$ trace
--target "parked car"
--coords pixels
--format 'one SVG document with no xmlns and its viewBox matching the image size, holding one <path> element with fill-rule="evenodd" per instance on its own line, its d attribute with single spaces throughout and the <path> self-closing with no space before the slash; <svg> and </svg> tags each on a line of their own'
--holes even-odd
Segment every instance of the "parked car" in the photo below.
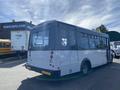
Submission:
<svg viewBox="0 0 120 90">
<path fill-rule="evenodd" d="M 112 41 L 114 42 L 110 42 L 110 46 L 112 53 L 113 57 L 116 58 L 120 58 L 120 41 Z"/>
</svg>

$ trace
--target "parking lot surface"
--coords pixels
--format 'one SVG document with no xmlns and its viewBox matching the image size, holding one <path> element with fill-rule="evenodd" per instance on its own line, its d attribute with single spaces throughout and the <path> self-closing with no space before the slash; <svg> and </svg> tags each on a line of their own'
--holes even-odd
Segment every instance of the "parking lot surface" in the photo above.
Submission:
<svg viewBox="0 0 120 90">
<path fill-rule="evenodd" d="M 114 59 L 114 62 L 111 64 L 102 66 L 92 70 L 88 75 L 84 76 L 80 75 L 80 73 L 75 74 L 77 75 L 70 76 L 73 78 L 68 78 L 64 80 L 51 81 L 49 80 L 43 80 L 39 79 L 41 75 L 41 74 L 25 69 L 24 64 L 25 64 L 25 60 L 20 60 L 9 62 L 4 63 L 0 63 L 0 90 L 120 90 L 120 59 Z"/>
</svg>

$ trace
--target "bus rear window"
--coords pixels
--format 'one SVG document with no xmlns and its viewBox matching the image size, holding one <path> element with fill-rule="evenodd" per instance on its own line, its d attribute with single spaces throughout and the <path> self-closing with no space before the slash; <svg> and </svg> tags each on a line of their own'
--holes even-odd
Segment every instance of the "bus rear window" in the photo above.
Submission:
<svg viewBox="0 0 120 90">
<path fill-rule="evenodd" d="M 33 49 L 44 49 L 48 47 L 49 45 L 49 38 L 48 29 L 47 31 L 45 30 L 40 30 L 42 31 L 32 33 L 31 40 L 32 40 L 31 43 L 33 45 L 31 45 Z"/>
</svg>

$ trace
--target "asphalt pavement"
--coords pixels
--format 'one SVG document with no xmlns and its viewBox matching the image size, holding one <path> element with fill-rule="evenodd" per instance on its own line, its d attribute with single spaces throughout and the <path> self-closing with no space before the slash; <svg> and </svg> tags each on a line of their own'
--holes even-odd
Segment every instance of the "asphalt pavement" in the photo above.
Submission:
<svg viewBox="0 0 120 90">
<path fill-rule="evenodd" d="M 31 71 L 27 70 L 24 66 L 26 60 L 20 60 L 3 63 L 0 64 L 0 90 L 120 90 L 120 59 L 114 59 L 114 61 L 113 63 L 108 65 L 104 65 L 104 66 L 93 69 L 88 75 L 84 76 L 79 73 L 72 75 L 74 76 L 69 76 L 72 78 L 68 78 L 63 80 L 55 80 L 57 81 L 47 80 L 41 79 L 41 74 Z"/>
</svg>

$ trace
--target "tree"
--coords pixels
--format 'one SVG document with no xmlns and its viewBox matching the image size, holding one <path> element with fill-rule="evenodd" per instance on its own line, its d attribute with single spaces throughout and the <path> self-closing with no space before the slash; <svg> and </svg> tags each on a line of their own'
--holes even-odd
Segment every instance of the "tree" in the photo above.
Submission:
<svg viewBox="0 0 120 90">
<path fill-rule="evenodd" d="M 98 32 L 105 33 L 109 35 L 110 39 L 110 41 L 120 41 L 120 33 L 115 31 L 108 31 L 108 29 L 103 25 L 102 25 L 96 28 L 97 33 Z"/>
<path fill-rule="evenodd" d="M 103 25 L 102 25 L 96 28 L 97 33 L 98 32 L 100 32 L 104 33 L 108 32 L 107 28 Z"/>
<path fill-rule="evenodd" d="M 115 31 L 108 31 L 110 32 L 105 33 L 109 35 L 110 39 L 110 41 L 120 41 L 120 33 Z"/>
</svg>

